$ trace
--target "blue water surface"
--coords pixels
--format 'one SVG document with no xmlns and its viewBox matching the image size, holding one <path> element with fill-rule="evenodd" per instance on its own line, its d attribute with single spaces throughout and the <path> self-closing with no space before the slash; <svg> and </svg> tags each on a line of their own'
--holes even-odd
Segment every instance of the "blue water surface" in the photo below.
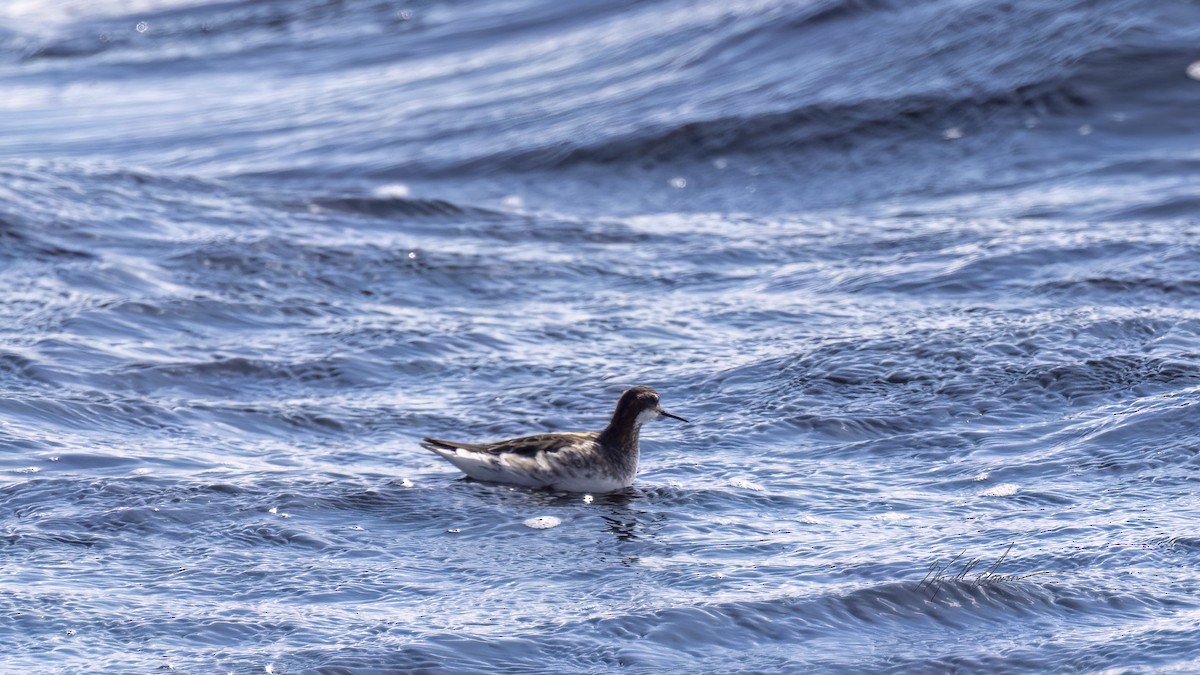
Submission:
<svg viewBox="0 0 1200 675">
<path fill-rule="evenodd" d="M 375 673 L 394 672 L 1197 672 L 1200 659 L 1200 5 L 1182 0 L 804 0 L 623 2 L 530 0 L 8 0 L 0 5 L 0 657 L 3 672 Z M 417 443 L 425 435 L 471 440 L 603 427 L 621 390 L 636 383 L 656 387 L 667 408 L 693 421 L 647 427 L 638 484 L 621 494 L 588 497 L 472 482 Z"/>
</svg>

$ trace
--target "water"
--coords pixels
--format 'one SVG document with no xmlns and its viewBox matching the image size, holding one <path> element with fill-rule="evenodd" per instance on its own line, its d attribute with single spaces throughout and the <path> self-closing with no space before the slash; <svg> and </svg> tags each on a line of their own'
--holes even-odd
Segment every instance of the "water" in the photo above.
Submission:
<svg viewBox="0 0 1200 675">
<path fill-rule="evenodd" d="M 1200 120 L 1200 7 L 1190 2 L 804 0 L 796 2 L 444 2 L 8 0 L 0 8 L 0 629 L 5 672 L 206 672 L 575 671 L 1192 671 L 1200 669 L 1199 533 L 1200 423 Z M 694 421 L 648 427 L 638 483 L 626 493 L 590 498 L 470 482 L 416 443 L 422 435 L 478 440 L 602 426 L 620 392 L 633 383 L 656 387 L 668 409 Z"/>
</svg>

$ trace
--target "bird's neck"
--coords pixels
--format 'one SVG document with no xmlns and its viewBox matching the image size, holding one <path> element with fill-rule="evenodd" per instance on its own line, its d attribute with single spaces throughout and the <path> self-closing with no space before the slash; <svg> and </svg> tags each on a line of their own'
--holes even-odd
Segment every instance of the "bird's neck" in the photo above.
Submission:
<svg viewBox="0 0 1200 675">
<path fill-rule="evenodd" d="M 627 453 L 636 453 L 638 449 L 639 435 L 641 423 L 636 419 L 636 415 L 622 415 L 619 411 L 613 418 L 605 429 L 601 432 L 599 440 L 602 446 L 618 450 Z"/>
</svg>

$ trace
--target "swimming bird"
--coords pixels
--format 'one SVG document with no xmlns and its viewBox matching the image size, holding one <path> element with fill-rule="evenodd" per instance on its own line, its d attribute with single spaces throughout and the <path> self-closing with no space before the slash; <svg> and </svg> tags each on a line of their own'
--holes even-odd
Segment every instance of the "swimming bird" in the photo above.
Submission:
<svg viewBox="0 0 1200 675">
<path fill-rule="evenodd" d="M 423 439 L 422 446 L 436 453 L 474 479 L 570 492 L 605 493 L 626 488 L 634 482 L 639 460 L 639 431 L 645 422 L 665 417 L 688 421 L 661 408 L 659 395 L 650 387 L 636 386 L 624 392 L 607 427 L 600 432 L 575 432 L 542 434 L 483 444 L 464 443 L 428 438 Z"/>
</svg>

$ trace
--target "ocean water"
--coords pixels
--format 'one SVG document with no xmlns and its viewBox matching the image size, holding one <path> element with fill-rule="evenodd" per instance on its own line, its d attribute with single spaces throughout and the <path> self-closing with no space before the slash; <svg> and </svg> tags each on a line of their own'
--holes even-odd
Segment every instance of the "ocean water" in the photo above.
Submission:
<svg viewBox="0 0 1200 675">
<path fill-rule="evenodd" d="M 0 664 L 3 672 L 374 673 L 399 672 L 1196 672 L 1200 665 L 1200 4 L 1178 0 L 765 0 L 761 1 L 5 0 L 0 6 Z M 665 421 L 646 428 L 638 483 L 619 495 L 584 497 L 472 482 L 417 443 L 425 435 L 471 440 L 603 427 L 621 390 L 649 384 L 688 425 Z"/>
</svg>

